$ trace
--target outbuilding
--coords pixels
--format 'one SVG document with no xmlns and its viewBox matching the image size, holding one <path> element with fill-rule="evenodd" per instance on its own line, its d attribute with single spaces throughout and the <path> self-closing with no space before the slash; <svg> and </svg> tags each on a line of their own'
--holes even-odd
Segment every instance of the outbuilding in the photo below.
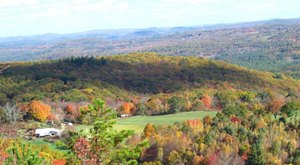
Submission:
<svg viewBox="0 0 300 165">
<path fill-rule="evenodd" d="M 45 128 L 41 129 L 36 129 L 35 132 L 35 136 L 38 137 L 52 136 L 53 137 L 60 137 L 62 133 L 62 130 L 61 130 L 54 128 Z"/>
</svg>

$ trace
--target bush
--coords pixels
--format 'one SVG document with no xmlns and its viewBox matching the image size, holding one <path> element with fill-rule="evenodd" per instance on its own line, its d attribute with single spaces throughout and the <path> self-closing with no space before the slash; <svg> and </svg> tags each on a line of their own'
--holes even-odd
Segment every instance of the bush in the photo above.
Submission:
<svg viewBox="0 0 300 165">
<path fill-rule="evenodd" d="M 283 106 L 280 111 L 281 111 L 282 114 L 285 114 L 289 117 L 293 116 L 295 111 L 296 111 L 300 110 L 300 102 L 298 101 L 292 101 L 288 103 Z"/>
</svg>

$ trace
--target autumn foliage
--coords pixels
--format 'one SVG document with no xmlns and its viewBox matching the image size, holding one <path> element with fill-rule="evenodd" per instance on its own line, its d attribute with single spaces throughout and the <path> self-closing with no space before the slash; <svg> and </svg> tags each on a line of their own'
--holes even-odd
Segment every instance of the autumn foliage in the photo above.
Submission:
<svg viewBox="0 0 300 165">
<path fill-rule="evenodd" d="M 125 114 L 130 114 L 134 113 L 135 109 L 134 104 L 130 102 L 125 102 L 122 106 L 122 113 Z"/>
<path fill-rule="evenodd" d="M 274 113 L 278 113 L 285 103 L 285 102 L 284 98 L 277 98 L 272 100 L 271 100 L 268 107 L 269 110 Z"/>
<path fill-rule="evenodd" d="M 207 115 L 203 118 L 203 120 L 205 124 L 210 125 L 212 123 L 212 119 L 211 116 Z"/>
<path fill-rule="evenodd" d="M 72 104 L 67 104 L 66 108 L 65 106 L 65 111 L 67 112 L 67 116 L 66 117 L 68 120 L 75 121 L 79 118 L 81 114 L 80 111 L 81 108 Z"/>
<path fill-rule="evenodd" d="M 146 138 L 148 138 L 155 134 L 155 129 L 152 124 L 148 123 L 145 127 L 144 130 L 144 134 Z"/>
<path fill-rule="evenodd" d="M 202 98 L 203 99 L 201 99 L 206 109 L 207 108 L 209 109 L 212 108 L 212 99 L 209 95 L 205 94 Z"/>
<path fill-rule="evenodd" d="M 56 115 L 52 113 L 47 117 L 48 122 L 49 121 L 57 121 L 58 119 Z"/>
<path fill-rule="evenodd" d="M 241 120 L 237 117 L 233 116 L 232 118 L 231 116 L 231 120 L 230 118 L 231 122 L 239 124 L 237 123 L 241 123 Z"/>
<path fill-rule="evenodd" d="M 75 152 L 79 159 L 80 158 L 83 162 L 83 164 L 90 163 L 92 163 L 91 156 L 92 156 L 91 153 L 91 149 L 90 142 L 85 138 L 80 138 L 78 139 L 77 139 L 73 147 L 74 152 Z"/>
<path fill-rule="evenodd" d="M 52 165 L 66 165 L 67 162 L 66 159 L 56 159 L 58 160 L 54 160 L 52 161 Z"/>
<path fill-rule="evenodd" d="M 195 120 L 188 120 L 186 121 L 187 125 L 194 129 L 199 130 L 203 130 L 203 125 L 201 121 L 197 119 L 193 119 Z"/>
<path fill-rule="evenodd" d="M 47 117 L 51 115 L 51 107 L 49 105 L 42 103 L 44 102 L 38 101 L 32 101 L 30 104 L 29 112 L 32 117 L 39 121 L 44 121 L 48 118 Z"/>
</svg>

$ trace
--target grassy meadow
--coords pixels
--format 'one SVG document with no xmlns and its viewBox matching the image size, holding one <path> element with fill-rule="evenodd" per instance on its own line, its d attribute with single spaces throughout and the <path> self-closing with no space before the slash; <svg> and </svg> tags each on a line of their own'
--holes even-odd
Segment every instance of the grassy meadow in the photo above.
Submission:
<svg viewBox="0 0 300 165">
<path fill-rule="evenodd" d="M 116 130 L 131 129 L 135 131 L 137 133 L 141 133 L 147 123 L 150 123 L 158 125 L 170 125 L 176 122 L 183 122 L 190 119 L 201 119 L 205 117 L 206 115 L 215 116 L 217 112 L 213 111 L 198 111 L 194 112 L 186 112 L 174 114 L 167 115 L 151 116 L 134 116 L 129 118 L 121 119 L 120 118 L 114 126 Z"/>
<path fill-rule="evenodd" d="M 217 112 L 215 111 L 197 111 L 195 112 L 186 112 L 174 114 L 167 115 L 151 116 L 135 116 L 127 118 L 119 118 L 114 126 L 115 129 L 119 131 L 122 130 L 126 130 L 130 129 L 135 131 L 137 133 L 142 133 L 144 128 L 147 123 L 151 123 L 157 125 L 170 125 L 176 122 L 183 122 L 190 119 L 201 119 L 205 117 L 206 115 L 215 116 Z M 81 125 L 77 125 L 76 128 L 78 130 L 83 130 L 84 132 L 88 132 L 89 127 L 91 126 Z"/>
</svg>

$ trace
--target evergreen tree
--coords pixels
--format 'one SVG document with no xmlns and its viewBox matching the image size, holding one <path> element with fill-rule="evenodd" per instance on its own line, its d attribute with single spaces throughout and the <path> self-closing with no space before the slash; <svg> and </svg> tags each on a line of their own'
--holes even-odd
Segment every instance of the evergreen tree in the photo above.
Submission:
<svg viewBox="0 0 300 165">
<path fill-rule="evenodd" d="M 89 111 L 90 115 L 94 120 L 93 127 L 90 131 L 91 137 L 88 142 L 89 147 L 88 155 L 92 163 L 99 164 L 137 164 L 137 161 L 144 147 L 148 146 L 148 142 L 144 141 L 135 146 L 126 145 L 124 141 L 134 133 L 132 130 L 125 130 L 118 132 L 113 129 L 113 125 L 115 124 L 117 116 L 115 111 L 109 108 L 106 108 L 103 101 L 100 99 L 95 99 L 92 104 L 88 106 Z"/>
<path fill-rule="evenodd" d="M 23 142 L 19 143 L 20 142 L 16 142 L 12 145 L 14 146 L 8 150 L 9 156 L 4 163 L 4 165 L 16 165 L 14 164 L 21 165 L 31 165 L 42 164 L 46 164 L 44 165 L 50 164 L 49 162 L 38 156 L 38 152 L 37 151 L 33 151 L 33 149 L 30 144 L 27 144 Z"/>
<path fill-rule="evenodd" d="M 252 145 L 251 144 L 250 152 L 248 156 L 248 160 L 246 161 L 246 165 L 265 165 L 266 163 L 266 161 L 263 154 L 262 143 L 262 137 L 259 137 L 255 140 L 254 141 Z"/>
</svg>

